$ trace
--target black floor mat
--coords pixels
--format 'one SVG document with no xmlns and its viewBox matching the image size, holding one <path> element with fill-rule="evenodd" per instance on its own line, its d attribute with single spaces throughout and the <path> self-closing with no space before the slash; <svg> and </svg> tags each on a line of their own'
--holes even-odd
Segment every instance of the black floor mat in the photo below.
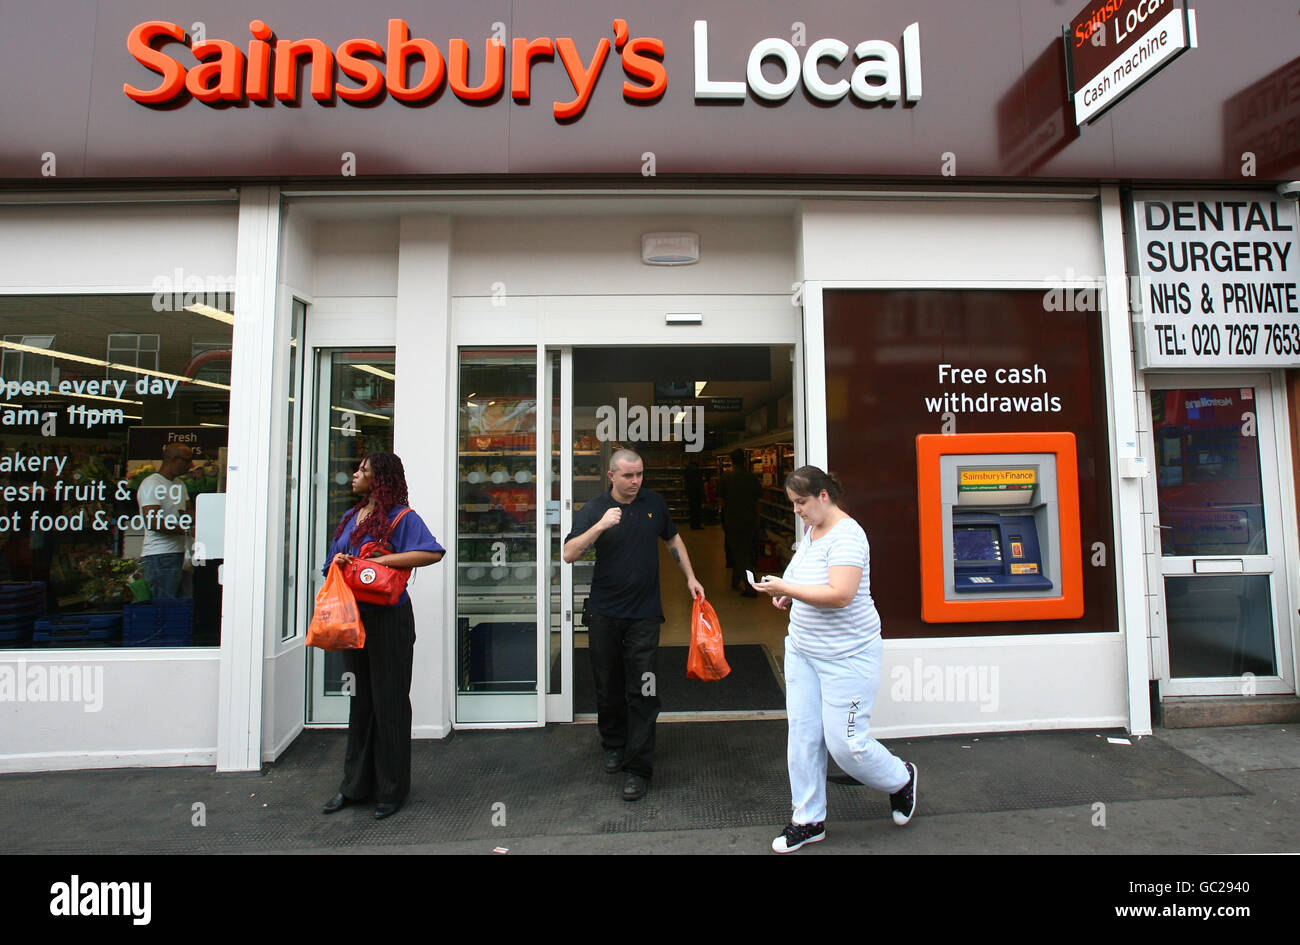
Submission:
<svg viewBox="0 0 1300 945">
<path fill-rule="evenodd" d="M 689 646 L 664 646 L 659 649 L 657 682 L 662 712 L 706 711 L 785 710 L 785 698 L 764 648 L 758 644 L 726 646 L 725 654 L 732 671 L 726 678 L 713 682 L 704 682 L 686 677 L 686 668 Z M 574 712 L 579 713 L 596 713 L 596 703 L 589 653 L 584 649 L 576 649 L 574 666 Z"/>
</svg>

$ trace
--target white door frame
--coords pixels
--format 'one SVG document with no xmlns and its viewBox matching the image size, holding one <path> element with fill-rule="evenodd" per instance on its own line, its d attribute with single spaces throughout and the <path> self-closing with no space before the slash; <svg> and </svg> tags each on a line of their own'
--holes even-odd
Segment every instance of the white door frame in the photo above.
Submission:
<svg viewBox="0 0 1300 945">
<path fill-rule="evenodd" d="M 1153 458 L 1157 457 L 1150 395 L 1152 391 L 1174 389 L 1253 388 L 1267 551 L 1264 555 L 1224 555 L 1162 556 L 1159 535 L 1159 506 L 1156 476 L 1148 477 L 1148 502 L 1153 530 L 1148 563 L 1149 582 L 1159 617 L 1152 622 L 1159 652 L 1157 675 L 1162 696 L 1287 694 L 1295 692 L 1292 644 L 1296 621 L 1290 601 L 1296 600 L 1295 575 L 1287 563 L 1297 561 L 1297 537 L 1293 519 L 1282 510 L 1294 508 L 1290 472 L 1284 460 L 1290 456 L 1284 407 L 1286 395 L 1276 373 L 1254 372 L 1167 373 L 1149 371 L 1145 376 L 1146 394 L 1141 407 L 1144 419 L 1144 452 Z M 1242 575 L 1269 575 L 1270 581 L 1276 674 L 1245 680 L 1239 677 L 1172 678 L 1164 578 L 1196 575 L 1196 562 L 1241 562 Z"/>
<path fill-rule="evenodd" d="M 550 559 L 550 527 L 544 526 L 543 510 L 549 475 L 550 405 L 547 395 L 550 352 L 561 352 L 561 539 L 572 525 L 572 347 L 715 345 L 791 346 L 795 353 L 795 462 L 806 462 L 802 434 L 811 426 L 801 412 L 809 401 L 798 388 L 804 362 L 804 344 L 801 311 L 788 295 L 473 297 L 452 298 L 452 326 L 446 368 L 455 378 L 461 347 L 535 346 L 538 369 L 538 464 L 546 473 L 538 476 L 538 563 Z M 561 694 L 548 696 L 550 613 L 549 575 L 538 567 L 538 718 L 536 722 L 496 723 L 453 721 L 457 728 L 533 727 L 551 722 L 572 721 L 573 565 L 561 563 L 563 657 Z M 457 428 L 453 422 L 448 436 L 449 481 L 456 481 Z M 452 640 L 446 650 L 446 675 L 455 693 L 456 656 Z M 697 324 L 668 324 L 669 313 L 699 314 Z M 456 495 L 449 489 L 445 521 L 457 521 Z M 456 626 L 456 597 L 448 595 L 446 626 Z"/>
<path fill-rule="evenodd" d="M 323 510 L 327 486 L 314 480 L 318 469 L 327 469 L 328 436 L 320 436 L 320 405 L 329 401 L 328 372 L 321 367 L 331 350 L 395 349 L 395 304 L 392 298 L 350 297 L 303 300 L 307 306 L 300 344 L 301 374 L 300 396 L 304 399 L 300 422 L 301 438 L 297 454 L 299 570 L 297 620 L 297 632 L 304 637 L 312 614 L 312 603 L 324 580 L 315 557 L 320 530 L 332 528 L 335 523 L 313 521 L 316 510 Z M 302 707 L 305 727 L 341 728 L 347 725 L 347 697 L 325 697 L 316 664 L 324 654 L 303 646 L 306 665 Z M 336 703 L 331 713 L 313 713 L 313 705 L 324 705 L 327 700 Z"/>
</svg>

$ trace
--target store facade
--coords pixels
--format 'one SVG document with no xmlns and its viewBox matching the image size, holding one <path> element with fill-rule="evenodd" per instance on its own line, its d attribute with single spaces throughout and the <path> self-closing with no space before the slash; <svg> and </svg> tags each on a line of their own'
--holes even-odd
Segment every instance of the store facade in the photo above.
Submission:
<svg viewBox="0 0 1300 945">
<path fill-rule="evenodd" d="M 13 113 L 0 160 L 0 317 L 3 321 L 5 539 L 0 667 L 0 770 L 195 764 L 250 771 L 282 754 L 304 727 L 345 720 L 348 684 L 334 658 L 302 645 L 328 537 L 347 505 L 349 472 L 367 452 L 389 448 L 404 458 L 413 502 L 451 554 L 416 578 L 415 735 L 582 720 L 584 562 L 564 565 L 557 550 L 579 504 L 595 493 L 612 444 L 638 444 L 672 496 L 692 461 L 708 481 L 725 473 L 736 448 L 774 490 L 791 467 L 810 462 L 839 472 L 875 549 L 873 588 L 885 622 L 886 673 L 873 724 L 883 737 L 1050 728 L 1152 729 L 1152 707 L 1171 697 L 1252 699 L 1296 695 L 1297 534 L 1290 370 L 1299 364 L 1294 201 L 1273 190 L 1297 170 L 1254 88 L 1292 60 L 1214 71 L 1208 63 L 1264 27 L 1200 13 L 1198 43 L 1082 131 L 1055 85 L 1065 85 L 1059 14 L 1024 14 L 1023 36 L 990 36 L 979 58 L 963 47 L 992 28 L 986 16 L 962 26 L 939 3 L 824 9 L 818 22 L 749 24 L 740 5 L 719 3 L 700 13 L 640 10 L 623 22 L 570 6 L 468 14 L 401 3 L 379 20 L 282 3 L 247 11 L 158 10 L 135 2 L 85 26 L 94 55 L 44 94 L 82 103 L 59 117 Z M 945 500 L 926 493 L 925 436 L 944 436 L 956 472 L 999 484 L 1000 509 L 959 483 Z M 154 594 L 142 563 L 166 529 L 190 531 L 180 596 Z M 797 534 L 778 492 L 764 498 L 764 568 L 775 570 Z M 177 454 L 186 458 L 176 522 L 146 482 Z M 1202 130 L 1172 74 L 1226 110 L 1222 129 Z M 1068 434 L 1070 460 L 988 442 Z M 737 637 L 772 649 L 763 618 L 736 609 Z M 1161 138 L 1162 122 L 1191 131 L 1178 153 Z M 35 53 L 15 48 L 3 68 L 20 70 Z M 1032 500 L 1004 487 L 1030 475 Z M 23 25 L 38 35 L 57 9 Z M 958 592 L 964 572 L 986 588 Z"/>
</svg>

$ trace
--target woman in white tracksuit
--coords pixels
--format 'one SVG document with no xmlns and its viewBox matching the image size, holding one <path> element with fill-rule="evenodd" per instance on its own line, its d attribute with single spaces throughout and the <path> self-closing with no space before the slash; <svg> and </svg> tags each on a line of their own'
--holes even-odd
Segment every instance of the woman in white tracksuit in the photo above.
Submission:
<svg viewBox="0 0 1300 945">
<path fill-rule="evenodd" d="M 847 774 L 867 785 L 890 793 L 893 820 L 905 825 L 915 813 L 917 777 L 915 765 L 899 760 L 869 734 L 869 720 L 880 680 L 881 650 L 880 619 L 870 594 L 869 546 L 862 528 L 838 504 L 843 492 L 838 481 L 813 465 L 795 470 L 786 480 L 786 492 L 806 528 L 795 555 L 781 578 L 765 577 L 754 589 L 769 595 L 777 608 L 791 611 L 785 654 L 788 731 L 788 764 L 793 804 L 792 821 L 771 845 L 780 854 L 825 838 L 827 751 Z"/>
</svg>

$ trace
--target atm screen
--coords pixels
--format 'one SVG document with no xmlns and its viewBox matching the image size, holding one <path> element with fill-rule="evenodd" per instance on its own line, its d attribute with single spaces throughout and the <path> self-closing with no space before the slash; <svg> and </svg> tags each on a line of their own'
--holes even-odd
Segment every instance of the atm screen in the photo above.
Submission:
<svg viewBox="0 0 1300 945">
<path fill-rule="evenodd" d="M 1001 560 L 998 529 L 992 526 L 955 526 L 953 531 L 954 562 L 993 562 Z"/>
</svg>

